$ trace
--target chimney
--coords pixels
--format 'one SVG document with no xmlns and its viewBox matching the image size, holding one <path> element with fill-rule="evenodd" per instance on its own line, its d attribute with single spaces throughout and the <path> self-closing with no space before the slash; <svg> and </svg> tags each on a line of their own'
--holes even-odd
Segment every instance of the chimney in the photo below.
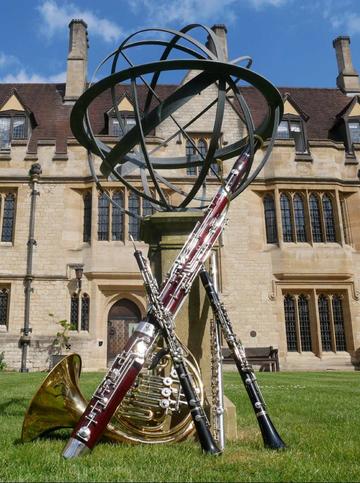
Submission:
<svg viewBox="0 0 360 483">
<path fill-rule="evenodd" d="M 70 32 L 69 39 L 69 52 L 67 60 L 67 70 L 66 87 L 64 101 L 71 102 L 75 102 L 85 90 L 87 78 L 88 43 L 87 24 L 81 19 L 73 19 L 69 25 Z"/>
<path fill-rule="evenodd" d="M 360 94 L 360 85 L 359 76 L 352 63 L 350 45 L 350 37 L 346 36 L 339 36 L 333 42 L 333 47 L 335 48 L 339 74 L 336 80 L 337 85 L 342 92 L 349 96 Z"/>
<path fill-rule="evenodd" d="M 224 54 L 225 60 L 226 62 L 228 59 L 227 34 L 227 29 L 225 25 L 223 24 L 216 24 L 211 27 L 211 28 L 218 38 L 220 42 L 220 44 Z M 214 53 L 215 53 L 215 51 L 213 43 L 210 37 L 208 37 L 206 45 L 209 50 Z"/>
</svg>

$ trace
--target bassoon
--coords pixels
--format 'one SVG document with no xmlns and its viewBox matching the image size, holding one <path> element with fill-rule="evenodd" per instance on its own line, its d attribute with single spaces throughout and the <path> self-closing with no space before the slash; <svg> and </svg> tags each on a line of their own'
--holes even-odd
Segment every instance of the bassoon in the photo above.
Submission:
<svg viewBox="0 0 360 483">
<path fill-rule="evenodd" d="M 277 127 L 282 113 L 282 100 L 278 91 L 265 79 L 246 69 L 241 70 L 261 91 L 268 105 L 268 116 L 255 131 L 251 122 L 247 119 L 248 136 L 235 144 L 239 155 L 226 179 L 205 211 L 202 220 L 197 223 L 179 254 L 176 258 L 159 294 L 159 303 L 168 321 L 173 320 L 189 292 L 193 282 L 210 253 L 224 226 L 229 203 L 252 181 L 264 165 L 270 154 Z M 85 453 L 92 449 L 101 436 L 116 409 L 136 379 L 161 332 L 158 322 L 150 305 L 146 319 L 140 322 L 121 353 L 116 357 L 111 367 L 98 387 L 75 428 L 63 452 L 64 458 L 72 458 Z M 209 444 L 212 440 L 209 428 L 201 414 L 192 413 L 194 419 L 199 416 L 196 426 L 202 448 L 208 453 L 217 455 L 219 451 L 215 444 Z M 271 140 L 262 161 L 250 176 L 249 175 L 255 153 L 265 139 L 271 136 Z M 240 95 L 236 95 L 240 104 L 244 104 Z M 192 409 L 192 401 L 188 400 L 188 405 Z M 207 434 L 207 438 L 202 438 L 202 434 Z M 244 115 L 249 118 L 245 108 Z M 79 135 L 78 140 L 83 138 Z"/>
<path fill-rule="evenodd" d="M 214 316 L 220 327 L 225 340 L 228 346 L 248 395 L 257 419 L 264 443 L 265 447 L 273 449 L 280 449 L 285 448 L 285 444 L 282 440 L 274 426 L 266 410 L 266 405 L 258 384 L 253 368 L 249 363 L 246 356 L 245 350 L 241 342 L 237 337 L 234 331 L 229 317 L 224 305 L 221 300 L 208 273 L 204 267 L 200 271 L 200 277 L 211 305 Z"/>
<path fill-rule="evenodd" d="M 86 453 L 93 448 L 101 436 L 116 409 L 134 382 L 145 363 L 147 357 L 160 333 L 160 328 L 150 306 L 146 320 L 140 322 L 121 353 L 115 359 L 111 367 L 98 387 L 75 428 L 63 452 L 64 458 L 73 458 Z M 246 145 L 230 172 L 225 183 L 220 188 L 206 210 L 202 220 L 197 223 L 174 262 L 159 294 L 159 299 L 165 312 L 168 317 L 175 317 L 189 291 L 203 264 L 209 255 L 225 224 L 230 195 L 238 189 L 243 176 L 249 170 L 250 154 L 250 147 Z M 218 454 L 219 450 L 214 443 L 207 444 L 213 440 L 204 418 L 198 418 L 196 425 L 197 430 L 202 425 L 201 433 L 198 433 L 200 443 L 204 451 L 211 454 Z M 207 439 L 202 439 L 202 434 L 207 434 Z"/>
</svg>

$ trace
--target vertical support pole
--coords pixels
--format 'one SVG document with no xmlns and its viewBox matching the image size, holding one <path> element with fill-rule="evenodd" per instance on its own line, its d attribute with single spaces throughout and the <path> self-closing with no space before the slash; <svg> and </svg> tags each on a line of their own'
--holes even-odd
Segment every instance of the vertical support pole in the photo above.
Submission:
<svg viewBox="0 0 360 483">
<path fill-rule="evenodd" d="M 22 350 L 20 372 L 28 372 L 27 363 L 27 357 L 28 347 L 30 344 L 32 330 L 30 327 L 30 300 L 32 291 L 33 271 L 32 273 L 33 259 L 33 248 L 36 243 L 34 236 L 35 230 L 36 199 L 39 194 L 37 190 L 37 183 L 42 172 L 40 164 L 34 163 L 31 167 L 29 173 L 30 178 L 31 194 L 30 219 L 29 222 L 29 235 L 27 245 L 27 257 L 26 274 L 24 278 L 25 307 L 24 310 L 24 325 L 22 330 L 22 334 L 20 338 L 20 342 Z"/>
</svg>

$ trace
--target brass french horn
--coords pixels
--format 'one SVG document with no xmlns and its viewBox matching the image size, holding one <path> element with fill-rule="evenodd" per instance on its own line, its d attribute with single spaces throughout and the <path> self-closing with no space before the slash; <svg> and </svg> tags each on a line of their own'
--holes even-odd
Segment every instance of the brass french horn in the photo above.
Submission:
<svg viewBox="0 0 360 483">
<path fill-rule="evenodd" d="M 149 365 L 141 371 L 135 383 L 119 406 L 104 433 L 103 438 L 112 442 L 143 443 L 163 443 L 183 440 L 194 431 L 192 419 L 186 402 L 181 392 L 181 387 L 169 356 L 164 355 L 154 369 L 150 369 Z M 77 354 L 70 354 L 62 359 L 50 372 L 32 399 L 24 417 L 21 438 L 22 442 L 29 442 L 43 434 L 61 428 L 73 428 L 82 414 L 85 410 L 87 403 L 79 388 L 79 381 L 81 370 L 81 357 Z M 202 403 L 204 397 L 203 386 L 197 364 L 190 352 L 185 360 Z"/>
</svg>

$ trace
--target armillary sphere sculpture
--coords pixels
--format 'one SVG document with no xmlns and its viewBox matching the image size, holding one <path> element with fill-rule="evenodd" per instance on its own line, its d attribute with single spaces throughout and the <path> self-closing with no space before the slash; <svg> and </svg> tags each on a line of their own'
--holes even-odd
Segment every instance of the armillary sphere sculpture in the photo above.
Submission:
<svg viewBox="0 0 360 483">
<path fill-rule="evenodd" d="M 280 449 L 285 446 L 269 417 L 252 367 L 248 364 L 243 346 L 234 333 L 230 320 L 204 264 L 223 228 L 229 203 L 245 189 L 257 175 L 269 157 L 283 108 L 281 96 L 275 87 L 263 77 L 249 69 L 252 61 L 248 56 L 227 63 L 217 36 L 206 26 L 194 24 L 177 31 L 159 28 L 141 30 L 129 36 L 101 64 L 95 75 L 106 62 L 111 62 L 111 74 L 91 85 L 76 102 L 71 115 L 71 128 L 76 139 L 89 151 L 90 162 L 93 154 L 102 159 L 100 170 L 104 176 L 118 180 L 130 190 L 149 201 L 155 209 L 165 211 L 204 210 L 202 220 L 198 222 L 173 264 L 163 284 L 159 287 L 144 256 L 135 247 L 135 257 L 142 275 L 149 301 L 148 312 L 117 357 L 85 408 L 85 402 L 77 403 L 78 411 L 70 424 L 75 426 L 63 453 L 64 458 L 72 458 L 89 451 L 103 435 L 117 441 L 167 442 L 181 439 L 195 429 L 203 451 L 210 454 L 219 454 L 222 449 L 218 428 L 212 431 L 203 407 L 203 395 L 198 370 L 188 351 L 180 342 L 174 330 L 174 319 L 191 288 L 194 279 L 200 275 L 214 313 L 214 317 L 229 347 L 253 407 L 266 448 Z M 115 145 L 109 146 L 94 133 L 91 124 L 92 109 L 96 109 L 96 99 L 110 90 L 114 110 L 120 129 L 120 135 Z M 168 414 L 175 414 L 185 403 L 190 420 L 189 425 L 177 420 L 178 436 L 172 432 L 152 437 L 161 425 L 161 417 L 150 416 L 158 426 L 149 428 L 149 422 L 139 421 L 139 410 L 149 406 L 149 399 Z M 30 406 L 24 420 L 23 440 L 28 440 L 40 433 L 44 426 L 40 421 L 41 402 L 49 400 L 59 382 L 44 384 Z M 230 101 L 233 111 L 238 113 L 240 123 L 246 128 L 246 135 L 225 147 L 218 147 L 223 125 L 225 104 Z M 233 164 L 214 197 L 207 203 L 203 193 L 199 194 L 214 160 L 231 160 Z M 255 126 L 247 104 L 241 92 L 240 82 L 246 82 L 257 90 L 267 105 L 266 115 L 259 125 Z M 134 107 L 135 124 L 129 131 L 118 110 L 117 87 L 118 83 L 129 83 Z M 211 139 L 206 154 L 199 150 L 187 132 L 202 117 L 208 118 L 213 114 Z M 216 97 L 183 125 L 177 120 L 177 111 L 187 108 L 194 97 L 210 87 L 216 89 Z M 187 167 L 199 167 L 200 171 L 188 193 L 165 177 L 164 173 Z M 190 70 L 192 74 L 165 98 L 161 98 L 158 82 L 162 74 Z M 183 136 L 193 148 L 193 156 L 169 157 L 161 155 L 161 149 L 177 136 Z M 150 152 L 145 138 L 164 123 L 172 123 L 175 131 Z M 54 369 L 57 374 L 66 373 L 64 377 L 73 391 L 80 371 L 78 358 Z M 133 64 L 130 58 L 137 48 L 143 53 L 147 49 L 162 49 L 158 60 L 138 65 Z M 151 380 L 150 372 L 164 365 L 164 356 L 170 360 L 170 372 L 163 377 L 159 373 Z M 144 190 L 139 190 L 129 182 L 128 174 L 140 174 Z M 269 139 L 261 162 L 252 170 L 255 153 Z M 74 405 L 64 396 L 57 400 L 65 413 L 69 413 Z M 189 33 L 206 33 L 211 50 Z M 151 397 L 144 398 L 144 380 L 151 386 Z M 139 84 L 145 86 L 146 94 L 140 103 Z M 176 204 L 172 200 L 171 191 L 182 201 Z M 118 71 L 119 58 L 125 62 L 125 67 Z M 93 175 L 101 188 L 94 167 L 90 163 Z M 120 431 L 113 430 L 116 423 L 121 425 Z M 158 35 L 158 39 L 150 39 L 149 35 Z M 51 428 L 62 426 L 52 422 Z M 222 410 L 221 406 L 217 411 L 220 418 Z M 245 68 L 237 65 L 246 62 Z"/>
</svg>

